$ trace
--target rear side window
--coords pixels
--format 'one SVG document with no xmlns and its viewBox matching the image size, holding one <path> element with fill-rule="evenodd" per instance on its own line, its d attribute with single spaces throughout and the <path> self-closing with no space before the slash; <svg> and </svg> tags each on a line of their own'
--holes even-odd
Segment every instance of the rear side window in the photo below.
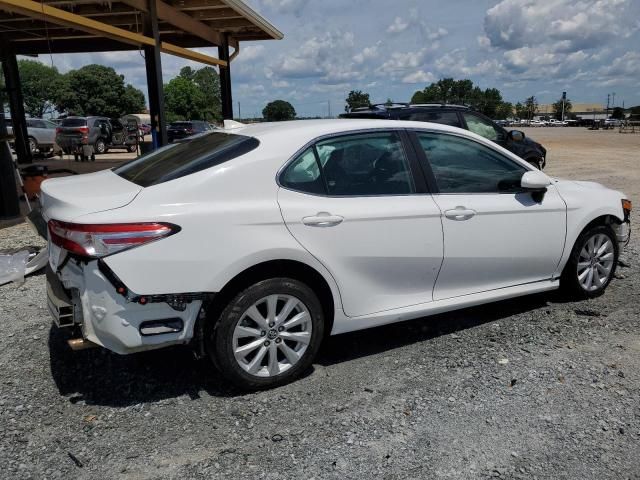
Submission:
<svg viewBox="0 0 640 480">
<path fill-rule="evenodd" d="M 286 168 L 280 179 L 281 185 L 287 188 L 308 193 L 321 194 L 326 194 L 325 189 L 321 175 L 320 170 L 313 148 L 309 148 L 303 153 Z"/>
<path fill-rule="evenodd" d="M 415 192 L 414 182 L 401 139 L 396 132 L 377 132 L 342 136 L 319 141 L 315 146 L 306 150 L 285 169 L 280 178 L 280 184 L 284 187 L 308 193 L 325 194 L 332 196 L 358 196 L 410 194 Z"/>
<path fill-rule="evenodd" d="M 82 118 L 67 118 L 69 119 L 64 119 L 61 124 L 62 127 L 76 127 L 84 126 L 88 125 L 86 119 Z"/>
<path fill-rule="evenodd" d="M 259 141 L 252 137 L 217 132 L 194 137 L 190 140 L 172 144 L 140 157 L 112 170 L 123 178 L 144 187 L 158 184 L 178 178 L 213 167 L 243 155 L 258 147 Z"/>
</svg>

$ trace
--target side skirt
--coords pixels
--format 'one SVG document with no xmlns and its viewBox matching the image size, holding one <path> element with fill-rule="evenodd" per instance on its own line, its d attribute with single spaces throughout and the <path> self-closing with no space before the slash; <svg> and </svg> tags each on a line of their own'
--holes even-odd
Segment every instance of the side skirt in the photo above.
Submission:
<svg viewBox="0 0 640 480">
<path fill-rule="evenodd" d="M 503 288 L 495 290 L 419 304 L 392 310 L 385 311 L 365 316 L 356 317 L 336 316 L 331 334 L 334 335 L 423 317 L 507 299 L 530 294 L 553 290 L 559 288 L 559 280 L 555 279 Z"/>
</svg>

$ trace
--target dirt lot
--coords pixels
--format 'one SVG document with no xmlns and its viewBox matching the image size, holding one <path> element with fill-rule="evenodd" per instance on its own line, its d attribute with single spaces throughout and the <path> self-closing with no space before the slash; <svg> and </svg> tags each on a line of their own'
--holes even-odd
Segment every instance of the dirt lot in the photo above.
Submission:
<svg viewBox="0 0 640 480">
<path fill-rule="evenodd" d="M 616 278 L 604 296 L 591 301 L 566 302 L 555 294 L 539 295 L 332 338 L 325 345 L 312 371 L 303 379 L 282 389 L 243 395 L 228 387 L 205 361 L 195 361 L 187 350 L 181 348 L 123 357 L 100 350 L 71 353 L 65 345 L 65 335 L 51 329 L 45 302 L 44 276 L 28 277 L 24 286 L 0 286 L 0 462 L 4 478 L 168 478 L 363 479 L 437 478 L 640 479 L 640 253 L 638 205 L 634 214 L 634 234 Z M 640 184 L 640 136 L 569 128 L 540 128 L 525 131 L 549 148 L 548 173 L 559 176 L 595 180 L 623 190 L 638 204 Z M 23 225 L 0 230 L 0 249 L 35 242 Z"/>
</svg>

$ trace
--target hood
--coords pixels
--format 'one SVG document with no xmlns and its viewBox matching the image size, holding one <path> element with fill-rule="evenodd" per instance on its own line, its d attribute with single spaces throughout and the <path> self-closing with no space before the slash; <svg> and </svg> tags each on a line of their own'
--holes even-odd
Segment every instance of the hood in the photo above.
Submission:
<svg viewBox="0 0 640 480">
<path fill-rule="evenodd" d="M 43 182 L 41 188 L 42 192 L 41 201 L 43 213 L 46 219 L 55 219 L 65 221 L 75 221 L 79 217 L 86 214 L 119 208 L 131 202 L 143 188 L 122 178 L 110 170 L 106 170 L 89 174 L 49 179 Z"/>
</svg>

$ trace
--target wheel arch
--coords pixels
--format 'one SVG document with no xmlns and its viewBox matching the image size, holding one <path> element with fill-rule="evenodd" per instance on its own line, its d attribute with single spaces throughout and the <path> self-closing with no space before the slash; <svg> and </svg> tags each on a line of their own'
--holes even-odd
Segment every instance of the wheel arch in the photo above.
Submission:
<svg viewBox="0 0 640 480">
<path fill-rule="evenodd" d="M 217 319 L 224 308 L 237 293 L 259 281 L 271 278 L 283 277 L 296 279 L 308 285 L 318 295 L 325 317 L 325 335 L 329 335 L 333 327 L 336 307 L 340 305 L 340 300 L 325 277 L 317 269 L 297 260 L 280 259 L 264 261 L 247 268 L 229 280 L 206 307 L 207 317 Z"/>
</svg>

